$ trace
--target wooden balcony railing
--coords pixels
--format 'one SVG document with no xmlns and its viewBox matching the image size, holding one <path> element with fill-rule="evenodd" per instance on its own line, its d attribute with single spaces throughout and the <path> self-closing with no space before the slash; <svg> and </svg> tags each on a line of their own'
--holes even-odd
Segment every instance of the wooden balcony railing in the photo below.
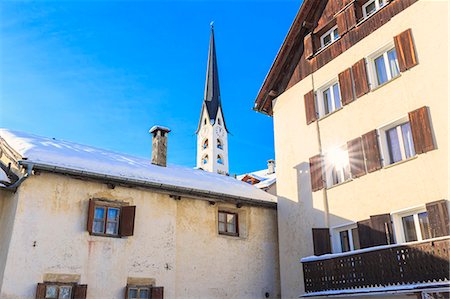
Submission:
<svg viewBox="0 0 450 299">
<path fill-rule="evenodd" d="M 449 281 L 449 257 L 450 237 L 446 237 L 408 244 L 382 246 L 360 250 L 353 253 L 349 253 L 302 259 L 304 275 L 305 290 L 307 293 L 324 291 L 393 286 L 400 284 L 412 284 L 445 281 Z"/>
</svg>

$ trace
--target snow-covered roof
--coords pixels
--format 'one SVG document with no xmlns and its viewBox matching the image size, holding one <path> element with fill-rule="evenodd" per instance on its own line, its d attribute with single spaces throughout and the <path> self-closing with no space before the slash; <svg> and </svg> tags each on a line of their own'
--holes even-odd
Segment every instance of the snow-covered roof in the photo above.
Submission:
<svg viewBox="0 0 450 299">
<path fill-rule="evenodd" d="M 1 167 L 0 170 L 0 187 L 6 187 L 5 182 L 7 183 L 11 183 L 10 180 L 5 172 Z"/>
<path fill-rule="evenodd" d="M 243 174 L 236 177 L 238 180 L 242 180 L 245 176 L 249 176 L 254 178 L 261 182 L 259 182 L 259 183 L 252 185 L 258 188 L 263 189 L 268 187 L 275 183 L 276 183 L 276 174 L 275 172 L 271 173 L 269 173 L 268 169 L 264 169 L 262 170 L 256 171 L 249 173 Z"/>
<path fill-rule="evenodd" d="M 15 151 L 22 156 L 22 163 L 33 164 L 37 167 L 45 167 L 80 171 L 83 175 L 94 174 L 126 181 L 138 181 L 176 190 L 182 192 L 188 190 L 197 191 L 203 194 L 221 195 L 263 202 L 276 203 L 276 197 L 246 183 L 237 180 L 232 177 L 185 167 L 170 165 L 163 167 L 151 164 L 150 160 L 66 141 L 42 137 L 27 133 L 8 129 L 0 129 L 0 137 Z"/>
</svg>

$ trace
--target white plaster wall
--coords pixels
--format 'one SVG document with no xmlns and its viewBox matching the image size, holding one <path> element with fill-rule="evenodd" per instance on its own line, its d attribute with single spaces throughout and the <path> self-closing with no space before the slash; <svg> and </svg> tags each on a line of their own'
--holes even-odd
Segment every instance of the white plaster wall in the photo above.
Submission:
<svg viewBox="0 0 450 299">
<path fill-rule="evenodd" d="M 37 283 L 42 281 L 45 273 L 75 274 L 81 275 L 80 283 L 88 284 L 88 298 L 123 298 L 128 277 L 154 278 L 157 286 L 164 286 L 165 298 L 223 298 L 218 286 L 225 290 L 228 298 L 242 298 L 244 294 L 259 295 L 266 287 L 275 297 L 279 292 L 276 228 L 276 211 L 256 208 L 248 208 L 250 220 L 258 226 L 246 241 L 236 240 L 225 240 L 218 236 L 215 230 L 215 209 L 206 202 L 190 199 L 175 200 L 166 195 L 143 190 L 118 187 L 110 189 L 104 184 L 84 181 L 47 173 L 42 173 L 26 180 L 19 190 L 16 215 L 0 298 L 4 299 L 21 298 L 34 298 Z M 86 231 L 87 214 L 89 197 L 125 201 L 137 206 L 134 236 L 126 238 L 115 238 L 92 236 Z M 221 269 L 238 269 L 237 275 L 227 272 L 218 279 L 216 270 Z"/>
<path fill-rule="evenodd" d="M 278 217 L 279 229 L 282 298 L 294 298 L 304 292 L 302 268 L 299 259 L 313 254 L 311 227 L 326 227 L 324 191 L 311 192 L 309 172 L 309 158 L 319 153 L 316 122 L 306 126 L 303 94 L 333 78 L 360 59 L 370 54 L 392 40 L 394 36 L 411 27 L 419 64 L 388 84 L 373 91 L 318 122 L 323 149 L 341 145 L 352 139 L 404 116 L 409 112 L 425 105 L 430 107 L 431 120 L 437 144 L 437 149 L 404 163 L 372 173 L 327 190 L 330 226 L 366 219 L 371 215 L 389 212 L 448 197 L 448 69 L 448 48 L 447 39 L 442 37 L 448 36 L 448 1 L 419 1 L 396 16 L 386 24 L 313 74 L 304 79 L 278 97 L 274 104 L 275 147 L 277 166 Z"/>
</svg>

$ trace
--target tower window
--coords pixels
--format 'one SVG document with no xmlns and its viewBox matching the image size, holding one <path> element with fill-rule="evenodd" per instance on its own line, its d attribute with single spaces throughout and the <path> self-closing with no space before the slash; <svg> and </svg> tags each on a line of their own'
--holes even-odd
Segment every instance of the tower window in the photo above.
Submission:
<svg viewBox="0 0 450 299">
<path fill-rule="evenodd" d="M 208 124 L 207 123 L 206 117 L 204 120 L 204 125 Z"/>
<path fill-rule="evenodd" d="M 217 157 L 217 163 L 222 164 L 223 164 L 223 159 L 219 154 Z"/>
<path fill-rule="evenodd" d="M 204 150 L 205 149 L 208 147 L 208 139 L 205 139 L 202 146 Z"/>
<path fill-rule="evenodd" d="M 217 148 L 222 149 L 223 149 L 223 145 L 220 139 L 217 139 Z"/>
<path fill-rule="evenodd" d="M 221 121 L 219 117 L 218 120 L 218 125 L 221 125 Z"/>
<path fill-rule="evenodd" d="M 209 159 L 208 155 L 206 155 L 202 158 L 202 162 L 203 164 L 207 164 Z"/>
</svg>

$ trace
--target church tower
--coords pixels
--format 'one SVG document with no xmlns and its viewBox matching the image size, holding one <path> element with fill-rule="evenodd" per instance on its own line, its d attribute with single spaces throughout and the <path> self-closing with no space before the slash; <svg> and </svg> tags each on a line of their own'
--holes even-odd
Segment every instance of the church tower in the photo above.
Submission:
<svg viewBox="0 0 450 299">
<path fill-rule="evenodd" d="M 228 132 L 225 121 L 221 104 L 217 63 L 214 36 L 214 29 L 211 23 L 211 28 L 209 49 L 204 96 L 200 118 L 197 131 L 197 167 L 210 172 L 214 172 L 222 174 L 228 174 Z"/>
</svg>

